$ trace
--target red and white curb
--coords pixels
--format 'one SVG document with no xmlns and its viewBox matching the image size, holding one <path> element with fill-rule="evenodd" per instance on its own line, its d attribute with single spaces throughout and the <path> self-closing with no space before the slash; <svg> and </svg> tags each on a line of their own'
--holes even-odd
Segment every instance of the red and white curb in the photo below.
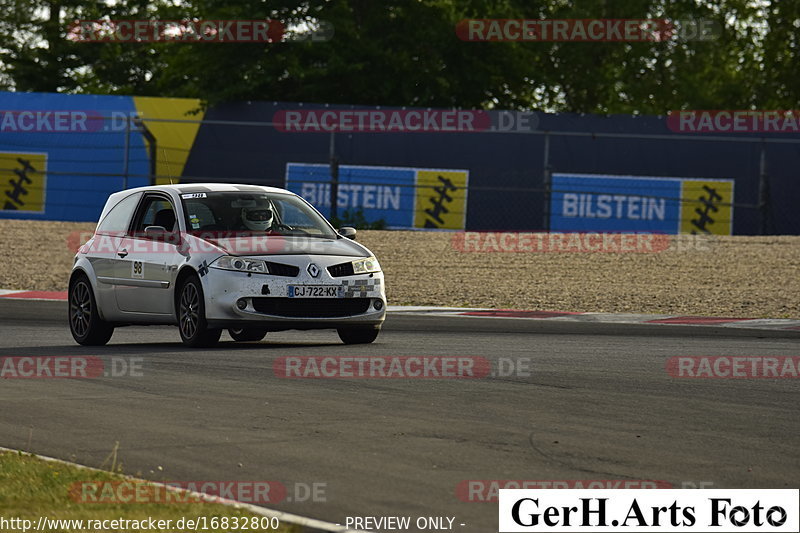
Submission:
<svg viewBox="0 0 800 533">
<path fill-rule="evenodd" d="M 0 298 L 9 299 L 19 299 L 45 301 L 67 301 L 67 291 L 36 291 L 14 290 L 4 290 L 0 289 Z"/>
<path fill-rule="evenodd" d="M 565 322 L 584 322 L 626 324 L 680 325 L 693 326 L 711 326 L 750 329 L 783 330 L 800 330 L 800 319 L 762 319 L 727 317 L 709 317 L 657 314 L 578 312 L 522 310 L 421 306 L 390 306 L 386 307 L 389 313 L 396 314 L 432 316 L 449 316 L 478 318 L 542 320 Z M 44 291 L 0 290 L 0 299 L 43 301 L 67 301 L 67 291 Z"/>
<path fill-rule="evenodd" d="M 388 306 L 387 310 L 393 313 L 410 315 L 449 316 L 479 318 L 538 320 L 565 322 L 670 325 L 703 326 L 714 326 L 751 329 L 786 330 L 800 330 L 800 319 L 759 319 L 724 317 L 706 317 L 658 314 L 610 313 L 586 312 L 536 311 L 478 308 L 462 308 L 423 306 Z"/>
</svg>

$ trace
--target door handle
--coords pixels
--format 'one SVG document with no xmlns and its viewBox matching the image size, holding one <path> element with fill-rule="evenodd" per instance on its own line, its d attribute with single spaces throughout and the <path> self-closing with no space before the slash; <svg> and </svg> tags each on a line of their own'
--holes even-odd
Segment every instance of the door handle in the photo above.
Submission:
<svg viewBox="0 0 800 533">
<path fill-rule="evenodd" d="M 118 256 L 122 258 L 126 257 L 128 254 L 127 250 L 125 249 L 124 249 L 119 252 L 118 251 Z"/>
</svg>

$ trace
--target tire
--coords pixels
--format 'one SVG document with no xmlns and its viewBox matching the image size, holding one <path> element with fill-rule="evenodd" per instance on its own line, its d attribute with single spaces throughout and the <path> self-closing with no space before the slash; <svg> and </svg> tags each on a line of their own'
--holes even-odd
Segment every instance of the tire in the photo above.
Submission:
<svg viewBox="0 0 800 533">
<path fill-rule="evenodd" d="M 233 340 L 239 342 L 256 342 L 262 340 L 267 335 L 268 331 L 262 328 L 230 328 L 228 331 Z"/>
<path fill-rule="evenodd" d="M 375 328 L 340 328 L 336 330 L 341 340 L 346 344 L 368 344 L 373 342 L 377 337 L 380 332 L 380 327 Z"/>
<path fill-rule="evenodd" d="M 114 327 L 100 318 L 91 285 L 87 276 L 82 274 L 75 277 L 70 283 L 68 293 L 68 317 L 71 333 L 76 342 L 85 346 L 101 346 L 107 344 L 114 332 Z"/>
<path fill-rule="evenodd" d="M 176 304 L 179 331 L 184 345 L 197 348 L 214 346 L 219 340 L 222 330 L 208 328 L 205 313 L 204 297 L 200 280 L 195 275 L 186 279 L 180 287 Z"/>
</svg>

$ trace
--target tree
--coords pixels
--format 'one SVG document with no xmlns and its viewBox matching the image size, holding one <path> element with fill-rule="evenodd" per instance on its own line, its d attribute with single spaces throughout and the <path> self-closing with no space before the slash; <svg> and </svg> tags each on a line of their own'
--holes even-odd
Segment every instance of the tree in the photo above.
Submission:
<svg viewBox="0 0 800 533">
<path fill-rule="evenodd" d="M 597 113 L 664 113 L 676 109 L 795 108 L 800 88 L 797 75 L 799 2 L 775 0 L 758 3 L 746 0 L 602 0 L 590 3 L 571 0 L 283 0 L 269 3 L 253 0 L 120 0 L 111 4 L 68 0 L 0 0 L 0 85 L 18 90 L 150 95 L 201 98 L 210 104 L 246 100 L 302 101 L 365 105 L 532 109 Z M 456 37 L 456 23 L 468 18 L 518 18 L 551 19 L 604 18 L 711 20 L 720 28 L 720 37 L 714 40 L 671 39 L 660 42 L 465 42 Z M 303 35 L 302 28 L 326 21 L 336 30 L 332 40 L 276 43 L 198 44 L 174 42 L 142 43 L 74 43 L 65 37 L 70 20 L 99 19 L 276 19 L 284 22 L 292 36 Z"/>
</svg>

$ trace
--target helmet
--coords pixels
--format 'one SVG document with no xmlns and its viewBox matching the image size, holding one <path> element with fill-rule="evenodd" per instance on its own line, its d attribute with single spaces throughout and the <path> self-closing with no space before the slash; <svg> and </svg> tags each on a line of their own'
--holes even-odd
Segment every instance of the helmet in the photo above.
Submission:
<svg viewBox="0 0 800 533">
<path fill-rule="evenodd" d="M 244 224 L 248 229 L 255 231 L 264 231 L 271 227 L 274 216 L 271 206 L 267 205 L 262 207 L 253 207 L 243 208 L 242 211 L 241 217 Z"/>
</svg>

